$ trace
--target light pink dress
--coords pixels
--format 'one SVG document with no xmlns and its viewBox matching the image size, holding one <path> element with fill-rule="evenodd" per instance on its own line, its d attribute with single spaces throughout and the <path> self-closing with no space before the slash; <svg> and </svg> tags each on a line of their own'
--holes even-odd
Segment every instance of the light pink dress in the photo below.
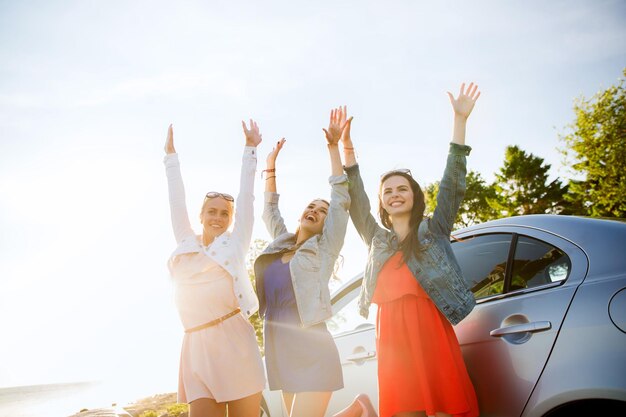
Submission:
<svg viewBox="0 0 626 417">
<path fill-rule="evenodd" d="M 214 326 L 184 335 L 181 356 L 179 379 L 179 402 L 190 402 L 198 398 L 213 398 L 218 402 L 222 402 L 239 399 L 263 390 L 265 383 L 264 374 L 254 329 L 246 318 L 240 313 Z M 233 279 L 225 270 L 203 253 L 179 255 L 174 270 L 175 300 L 183 326 L 187 329 L 195 327 L 224 316 L 239 307 L 233 288 Z"/>
</svg>

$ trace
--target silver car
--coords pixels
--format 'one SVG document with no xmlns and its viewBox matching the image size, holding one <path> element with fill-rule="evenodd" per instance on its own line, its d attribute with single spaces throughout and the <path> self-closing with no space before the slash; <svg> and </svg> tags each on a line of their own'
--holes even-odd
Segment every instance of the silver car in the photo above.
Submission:
<svg viewBox="0 0 626 417">
<path fill-rule="evenodd" d="M 626 415 L 626 222 L 554 215 L 532 215 L 495 220 L 457 231 L 453 235 L 452 247 L 478 305 L 455 329 L 478 398 L 481 416 L 515 416 Z M 328 323 L 340 353 L 344 376 L 345 388 L 333 394 L 326 416 L 330 416 L 345 407 L 359 393 L 367 393 L 377 407 L 377 364 L 374 326 L 377 307 L 372 307 L 368 321 L 357 314 L 356 302 L 362 278 L 358 275 L 336 291 L 332 299 L 335 315 Z M 272 417 L 285 417 L 279 393 L 265 391 L 263 413 Z"/>
</svg>

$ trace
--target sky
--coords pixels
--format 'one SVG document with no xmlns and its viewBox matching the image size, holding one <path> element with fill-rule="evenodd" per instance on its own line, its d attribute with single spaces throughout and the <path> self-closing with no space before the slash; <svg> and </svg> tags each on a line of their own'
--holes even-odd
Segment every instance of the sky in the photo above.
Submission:
<svg viewBox="0 0 626 417">
<path fill-rule="evenodd" d="M 259 173 L 272 146 L 281 137 L 288 139 L 277 161 L 277 184 L 286 225 L 293 230 L 304 207 L 313 198 L 329 196 L 329 163 L 322 128 L 327 126 L 330 108 L 345 104 L 353 117 L 352 134 L 368 195 L 375 199 L 380 172 L 407 166 L 422 185 L 438 180 L 442 173 L 452 130 L 452 112 L 446 91 L 457 93 L 461 82 L 477 82 L 482 93 L 469 120 L 466 141 L 473 149 L 467 165 L 489 181 L 502 165 L 506 145 L 517 145 L 551 164 L 550 177 L 569 178 L 559 150 L 564 145 L 559 139 L 574 119 L 573 102 L 616 84 L 626 64 L 626 2 L 620 1 L 332 1 L 21 1 L 0 0 L 0 349 L 0 387 L 103 379 L 150 393 L 176 391 L 179 352 L 183 333 L 174 305 L 166 262 L 175 245 L 170 223 L 166 183 L 162 159 L 167 126 L 172 122 L 186 189 L 189 214 L 195 229 L 200 232 L 198 214 L 204 194 L 211 189 L 236 194 L 243 143 L 241 119 L 256 119 L 264 138 L 259 148 Z M 364 267 L 365 249 L 350 225 L 343 251 L 344 265 L 339 275 L 346 281 Z M 254 238 L 269 240 L 261 220 L 264 181 L 257 175 Z"/>
</svg>

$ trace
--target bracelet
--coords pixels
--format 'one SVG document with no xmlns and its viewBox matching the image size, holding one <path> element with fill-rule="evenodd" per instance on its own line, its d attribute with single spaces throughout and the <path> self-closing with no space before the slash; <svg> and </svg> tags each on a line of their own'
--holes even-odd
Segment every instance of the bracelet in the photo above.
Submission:
<svg viewBox="0 0 626 417">
<path fill-rule="evenodd" d="M 275 169 L 275 168 L 273 169 L 266 169 L 261 171 L 261 178 L 263 177 L 263 173 L 266 172 L 270 173 L 273 172 L 277 171 Z"/>
<path fill-rule="evenodd" d="M 276 178 L 276 175 L 274 175 L 272 176 L 266 177 L 265 180 L 267 180 L 272 178 Z"/>
<path fill-rule="evenodd" d="M 344 151 L 351 151 L 353 152 L 355 157 L 359 157 L 358 156 L 356 152 L 354 147 L 345 147 L 344 145 Z"/>
</svg>

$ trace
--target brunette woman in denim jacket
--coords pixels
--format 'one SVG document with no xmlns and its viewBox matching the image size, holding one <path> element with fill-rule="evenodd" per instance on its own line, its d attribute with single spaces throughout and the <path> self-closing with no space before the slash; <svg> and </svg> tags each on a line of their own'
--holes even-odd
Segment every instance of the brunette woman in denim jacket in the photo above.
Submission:
<svg viewBox="0 0 626 417">
<path fill-rule="evenodd" d="M 424 218 L 425 205 L 423 191 L 407 169 L 393 170 L 382 175 L 379 190 L 379 216 L 383 227 L 379 226 L 371 214 L 369 201 L 365 193 L 355 156 L 349 121 L 342 138 L 351 196 L 350 216 L 358 232 L 368 247 L 368 258 L 359 303 L 361 315 L 367 315 L 371 301 L 378 305 L 377 330 L 378 378 L 379 382 L 379 410 L 382 417 L 400 416 L 478 416 L 478 408 L 474 389 L 468 375 L 452 325 L 456 324 L 470 312 L 475 304 L 474 297 L 465 284 L 450 245 L 450 236 L 457 213 L 465 193 L 466 159 L 471 147 L 465 145 L 466 122 L 480 94 L 473 83 L 466 88 L 462 85 L 457 98 L 448 93 L 454 112 L 454 129 L 446 166 L 439 188 L 436 208 L 431 218 Z M 356 416 L 375 413 L 366 396 L 359 396 L 340 416 Z"/>
<path fill-rule="evenodd" d="M 245 258 L 251 239 L 253 224 L 254 181 L 257 157 L 257 146 L 262 140 L 256 123 L 250 119 L 250 129 L 242 122 L 246 139 L 241 166 L 240 188 L 236 201 L 231 195 L 214 191 L 206 194 L 200 213 L 200 220 L 203 226 L 201 235 L 196 235 L 190 225 L 185 199 L 185 194 L 178 156 L 174 147 L 172 125 L 168 130 L 165 148 L 166 155 L 164 161 L 167 175 L 172 224 L 177 245 L 168 262 L 174 288 L 176 305 L 185 331 L 180 359 L 178 401 L 189 403 L 189 417 L 224 417 L 227 407 L 229 416 L 247 417 L 258 414 L 265 381 L 262 362 L 253 327 L 247 319 L 258 309 L 258 302 L 245 267 Z M 234 221 L 232 232 L 228 230 Z"/>
<path fill-rule="evenodd" d="M 322 199 L 315 199 L 307 206 L 302 214 L 295 234 L 288 232 L 278 208 L 278 195 L 276 191 L 276 158 L 285 143 L 283 138 L 267 157 L 265 205 L 263 217 L 268 230 L 274 240 L 255 261 L 256 286 L 260 305 L 259 313 L 264 319 L 265 362 L 270 390 L 282 390 L 283 400 L 289 416 L 306 417 L 323 417 L 333 391 L 343 388 L 343 377 L 338 351 L 325 322 L 332 314 L 328 284 L 344 241 L 348 220 L 348 209 L 350 201 L 346 176 L 343 172 L 339 146 L 342 131 L 346 124 L 342 109 L 332 110 L 329 128 L 325 130 L 331 165 L 331 196 L 330 203 Z"/>
</svg>

